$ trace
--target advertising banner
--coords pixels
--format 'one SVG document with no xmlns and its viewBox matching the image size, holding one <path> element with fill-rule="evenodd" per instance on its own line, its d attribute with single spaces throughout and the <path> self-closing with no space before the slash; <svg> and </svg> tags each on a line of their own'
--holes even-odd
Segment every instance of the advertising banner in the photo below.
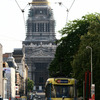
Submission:
<svg viewBox="0 0 100 100">
<path fill-rule="evenodd" d="M 3 71 L 5 71 L 5 73 L 11 73 L 11 69 L 9 68 L 3 68 Z"/>
</svg>

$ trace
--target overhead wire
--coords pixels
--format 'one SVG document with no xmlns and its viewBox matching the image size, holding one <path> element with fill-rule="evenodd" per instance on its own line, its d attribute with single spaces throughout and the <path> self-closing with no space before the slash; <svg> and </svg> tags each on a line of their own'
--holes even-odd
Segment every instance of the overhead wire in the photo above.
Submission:
<svg viewBox="0 0 100 100">
<path fill-rule="evenodd" d="M 70 7 L 68 7 L 70 8 L 66 10 L 67 12 L 67 16 L 66 21 L 67 23 L 68 19 L 69 12 L 71 9 L 75 1 L 76 0 L 73 0 L 73 1 Z"/>
<path fill-rule="evenodd" d="M 16 3 L 20 10 L 22 10 L 18 2 L 16 1 L 18 0 L 15 0 Z"/>
<path fill-rule="evenodd" d="M 67 23 L 68 19 L 69 12 L 71 9 L 75 1 L 76 0 L 73 0 L 72 4 L 71 5 L 67 11 L 67 20 L 66 18 L 67 22 L 66 20 Z"/>
<path fill-rule="evenodd" d="M 4 38 L 6 38 L 6 41 L 18 41 L 22 42 L 24 40 L 20 40 L 13 37 L 6 36 L 2 35 L 2 37 L 0 34 L 0 40 L 4 40 L 5 42 Z M 16 3 L 18 7 L 23 14 L 24 25 L 25 27 L 25 20 L 24 13 L 26 8 L 28 4 L 26 5 L 24 9 L 21 9 L 21 8 L 18 2 L 16 1 L 18 0 L 15 0 Z M 25 30 L 26 32 L 26 29 Z"/>
<path fill-rule="evenodd" d="M 70 11 L 72 7 L 75 2 L 75 0 L 73 0 L 73 1 L 70 7 L 68 9 L 62 2 L 58 2 L 59 5 L 63 5 L 66 9 L 67 13 L 66 23 L 68 21 L 68 17 L 69 11 Z"/>
<path fill-rule="evenodd" d="M 75 0 L 73 0 L 73 1 L 69 9 L 69 12 L 75 2 Z"/>
<path fill-rule="evenodd" d="M 23 18 L 25 31 L 26 33 L 26 29 L 25 18 L 24 14 L 26 7 L 30 4 L 28 4 L 23 8 L 25 9 L 22 9 L 17 1 L 18 0 L 15 0 L 16 3 L 23 15 Z"/>
<path fill-rule="evenodd" d="M 31 4 L 28 3 L 24 8 L 25 9 L 22 9 L 17 1 L 18 0 L 15 0 L 16 3 L 23 15 L 23 18 L 25 30 L 26 33 L 26 29 L 25 18 L 24 13 L 27 6 Z M 72 2 L 70 7 L 68 9 L 62 2 L 58 2 L 59 5 L 63 5 L 66 9 L 67 13 L 66 22 L 68 21 L 69 10 L 70 11 L 72 7 L 75 2 L 75 0 L 72 1 L 74 2 Z"/>
</svg>

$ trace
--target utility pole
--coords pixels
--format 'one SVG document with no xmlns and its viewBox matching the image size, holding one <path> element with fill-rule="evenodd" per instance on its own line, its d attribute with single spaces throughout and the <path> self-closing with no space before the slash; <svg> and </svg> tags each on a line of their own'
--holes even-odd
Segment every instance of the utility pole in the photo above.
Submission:
<svg viewBox="0 0 100 100">
<path fill-rule="evenodd" d="M 92 79 L 93 75 L 92 74 L 93 74 L 92 61 L 92 48 L 89 46 L 87 46 L 86 49 L 90 49 L 91 50 L 91 86 L 92 88 L 93 78 Z M 91 94 L 91 96 L 92 96 L 92 95 Z"/>
</svg>

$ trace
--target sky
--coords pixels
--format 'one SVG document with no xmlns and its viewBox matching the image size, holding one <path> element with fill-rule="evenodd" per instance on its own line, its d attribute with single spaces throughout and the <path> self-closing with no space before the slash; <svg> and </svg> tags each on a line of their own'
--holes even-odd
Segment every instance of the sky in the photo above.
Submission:
<svg viewBox="0 0 100 100">
<path fill-rule="evenodd" d="M 7 53 L 14 52 L 12 51 L 16 48 L 22 48 L 22 41 L 24 41 L 26 36 L 25 37 L 26 31 L 26 29 L 25 24 L 23 18 L 23 14 L 24 14 L 25 21 L 27 20 L 28 10 L 30 7 L 31 6 L 27 5 L 28 3 L 32 1 L 32 0 L 0 0 L 0 43 L 2 44 L 3 48 L 3 53 Z M 80 19 L 83 16 L 90 13 L 94 13 L 96 12 L 100 13 L 100 2 L 99 0 L 48 0 L 50 3 L 50 5 L 53 10 L 54 18 L 56 22 L 55 30 L 56 34 L 56 38 L 59 39 L 61 38 L 61 35 L 57 32 L 60 30 L 65 26 L 66 22 L 76 19 Z M 22 13 L 17 4 L 18 3 L 21 9 L 25 9 L 23 10 L 26 12 Z M 69 11 L 68 16 L 67 18 L 67 9 L 71 8 Z M 62 4 L 61 6 L 57 3 L 60 2 L 62 2 Z M 17 3 L 15 2 L 17 1 Z M 74 1 L 74 3 L 72 2 Z M 72 7 L 70 6 L 72 5 Z M 73 3 L 73 6 L 72 4 Z"/>
</svg>

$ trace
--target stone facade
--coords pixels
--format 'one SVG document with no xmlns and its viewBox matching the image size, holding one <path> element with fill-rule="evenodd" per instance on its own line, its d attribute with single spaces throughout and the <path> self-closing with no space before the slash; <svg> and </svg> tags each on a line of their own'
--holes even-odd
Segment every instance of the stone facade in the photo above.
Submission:
<svg viewBox="0 0 100 100">
<path fill-rule="evenodd" d="M 25 54 L 23 54 L 23 52 L 22 48 L 18 48 L 20 49 L 14 49 L 13 56 L 15 59 L 16 65 L 17 63 L 16 74 L 16 85 L 18 88 L 18 90 L 16 90 L 16 96 L 17 98 L 20 94 L 20 97 L 22 95 L 26 95 L 27 94 L 26 91 L 27 93 L 26 89 L 27 90 L 26 86 L 27 88 L 26 83 L 27 85 L 28 71 L 28 67 L 25 63 Z"/>
<path fill-rule="evenodd" d="M 27 26 L 26 38 L 24 42 L 23 40 L 23 49 L 25 53 L 25 56 L 26 62 L 29 68 L 28 74 L 29 78 L 33 80 L 35 84 L 36 88 L 35 86 L 34 89 L 39 90 L 40 90 L 44 89 L 44 85 L 46 81 L 49 76 L 49 74 L 48 69 L 51 62 L 53 60 L 56 49 L 56 45 L 55 43 L 56 39 L 55 34 L 55 21 L 53 17 L 53 13 L 51 8 L 48 4 L 47 0 L 33 0 L 31 4 L 30 2 L 31 5 L 28 16 L 27 23 L 26 22 Z"/>
</svg>

